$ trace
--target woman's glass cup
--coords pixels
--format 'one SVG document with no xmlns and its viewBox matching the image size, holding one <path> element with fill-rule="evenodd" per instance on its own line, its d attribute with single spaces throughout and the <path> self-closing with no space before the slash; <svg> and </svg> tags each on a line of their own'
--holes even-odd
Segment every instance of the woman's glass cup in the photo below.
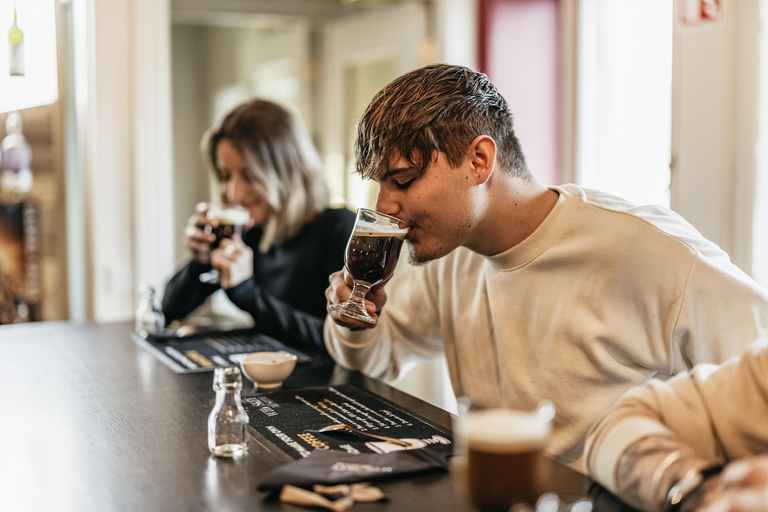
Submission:
<svg viewBox="0 0 768 512">
<path fill-rule="evenodd" d="M 330 309 L 352 318 L 371 324 L 376 324 L 376 320 L 367 313 L 365 306 L 365 296 L 372 287 L 390 278 L 394 272 L 402 246 L 407 234 L 407 226 L 404 221 L 369 209 L 358 209 L 356 222 L 345 252 L 345 268 L 353 279 L 354 284 L 350 298 L 343 303 L 331 305 Z"/>
<path fill-rule="evenodd" d="M 207 225 L 204 231 L 208 234 L 213 233 L 216 238 L 211 244 L 211 250 L 217 249 L 222 239 L 232 238 L 235 233 L 242 237 L 244 227 L 250 217 L 249 213 L 246 209 L 239 206 L 233 206 L 226 208 L 211 208 L 206 215 L 208 219 L 216 220 L 216 226 Z M 216 284 L 220 282 L 220 277 L 219 273 L 215 268 L 210 271 L 200 274 L 199 279 L 202 283 L 211 284 Z"/>
<path fill-rule="evenodd" d="M 536 402 L 499 406 L 486 406 L 462 397 L 459 401 L 459 413 L 454 423 L 455 454 L 451 461 L 451 472 L 461 496 L 474 510 L 489 511 L 508 511 L 512 505 L 520 503 L 535 504 L 544 489 L 544 467 L 542 463 L 543 453 L 549 439 L 554 410 L 552 403 L 545 400 Z"/>
</svg>

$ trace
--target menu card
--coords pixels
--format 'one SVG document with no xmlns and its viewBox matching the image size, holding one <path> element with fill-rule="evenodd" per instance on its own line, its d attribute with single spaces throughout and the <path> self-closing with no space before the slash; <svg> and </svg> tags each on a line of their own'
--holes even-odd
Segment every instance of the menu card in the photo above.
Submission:
<svg viewBox="0 0 768 512">
<path fill-rule="evenodd" d="M 281 391 L 242 398 L 243 404 L 248 413 L 250 425 L 271 443 L 295 459 L 305 457 L 315 450 L 341 450 L 352 454 L 367 453 L 386 453 L 399 450 L 425 448 L 447 455 L 453 451 L 452 435 L 446 431 L 372 393 L 350 385 L 323 387 Z M 411 447 L 407 448 L 359 434 L 346 431 L 338 431 L 322 433 L 316 431 L 323 427 L 336 424 L 347 424 L 361 431 L 403 440 L 410 443 Z"/>
<path fill-rule="evenodd" d="M 298 362 L 309 362 L 311 357 L 268 336 L 248 330 L 239 330 L 224 332 L 209 332 L 204 334 L 181 338 L 175 338 L 164 336 L 150 336 L 146 339 L 135 333 L 131 333 L 131 340 L 148 349 L 161 361 L 177 373 L 191 373 L 211 371 L 218 366 L 239 365 L 240 361 L 249 353 L 264 351 L 283 351 L 295 354 Z"/>
</svg>

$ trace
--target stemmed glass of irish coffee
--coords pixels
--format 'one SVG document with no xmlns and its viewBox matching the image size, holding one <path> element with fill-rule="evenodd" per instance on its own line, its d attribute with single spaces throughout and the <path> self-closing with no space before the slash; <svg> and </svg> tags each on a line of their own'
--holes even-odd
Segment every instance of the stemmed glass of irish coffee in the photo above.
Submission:
<svg viewBox="0 0 768 512">
<path fill-rule="evenodd" d="M 243 234 L 244 226 L 249 219 L 249 213 L 246 209 L 239 206 L 232 206 L 225 208 L 213 208 L 209 210 L 206 216 L 210 219 L 215 221 L 215 226 L 207 225 L 205 229 L 206 234 L 214 233 L 215 239 L 211 245 L 211 250 L 217 249 L 221 241 L 226 238 L 232 238 L 235 233 L 242 238 Z M 200 282 L 208 284 L 216 284 L 220 283 L 220 276 L 218 270 L 213 269 L 199 275 Z"/>
<path fill-rule="evenodd" d="M 356 222 L 345 252 L 345 267 L 353 279 L 354 284 L 351 296 L 343 303 L 331 305 L 330 309 L 352 318 L 375 325 L 377 321 L 367 313 L 365 306 L 365 296 L 372 287 L 390 278 L 394 272 L 399 256 L 400 250 L 407 235 L 407 226 L 405 222 L 397 218 L 368 209 L 360 208 L 357 213 Z"/>
</svg>

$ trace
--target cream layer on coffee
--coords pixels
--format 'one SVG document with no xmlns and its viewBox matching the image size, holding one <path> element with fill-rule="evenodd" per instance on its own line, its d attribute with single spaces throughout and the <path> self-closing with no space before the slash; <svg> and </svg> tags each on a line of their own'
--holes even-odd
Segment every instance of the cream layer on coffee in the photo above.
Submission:
<svg viewBox="0 0 768 512">
<path fill-rule="evenodd" d="M 208 218 L 218 220 L 220 224 L 239 225 L 245 225 L 249 219 L 249 214 L 248 210 L 240 208 L 226 208 L 228 209 L 212 210 L 208 213 Z"/>
<path fill-rule="evenodd" d="M 359 236 L 390 236 L 398 238 L 404 238 L 407 234 L 407 228 L 401 228 L 391 225 L 385 225 L 367 222 L 358 220 L 355 226 L 354 235 Z"/>
</svg>

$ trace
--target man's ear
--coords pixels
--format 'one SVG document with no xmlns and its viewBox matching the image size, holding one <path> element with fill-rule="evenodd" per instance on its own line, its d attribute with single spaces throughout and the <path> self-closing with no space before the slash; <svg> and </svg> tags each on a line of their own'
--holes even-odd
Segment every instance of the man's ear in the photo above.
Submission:
<svg viewBox="0 0 768 512">
<path fill-rule="evenodd" d="M 472 171 L 477 180 L 477 184 L 484 184 L 489 180 L 495 168 L 496 152 L 496 146 L 495 142 L 490 136 L 484 135 L 480 135 L 473 140 L 469 147 L 471 166 L 472 164 Z"/>
</svg>

